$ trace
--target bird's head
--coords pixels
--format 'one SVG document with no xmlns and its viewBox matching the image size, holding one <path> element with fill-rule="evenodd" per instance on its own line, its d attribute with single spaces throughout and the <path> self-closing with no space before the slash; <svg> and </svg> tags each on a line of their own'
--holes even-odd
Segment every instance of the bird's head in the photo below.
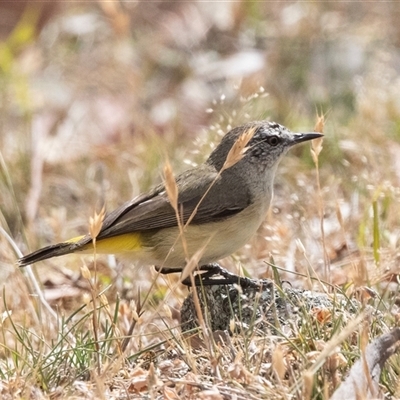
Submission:
<svg viewBox="0 0 400 400">
<path fill-rule="evenodd" d="M 277 123 L 265 121 L 255 121 L 233 129 L 226 134 L 207 160 L 208 164 L 213 165 L 218 171 L 222 168 L 228 156 L 229 152 L 237 141 L 247 133 L 249 133 L 250 140 L 248 142 L 242 158 L 238 163 L 248 163 L 262 169 L 274 169 L 284 154 L 293 146 L 299 143 L 321 137 L 321 133 L 314 132 L 308 133 L 296 133 Z"/>
</svg>

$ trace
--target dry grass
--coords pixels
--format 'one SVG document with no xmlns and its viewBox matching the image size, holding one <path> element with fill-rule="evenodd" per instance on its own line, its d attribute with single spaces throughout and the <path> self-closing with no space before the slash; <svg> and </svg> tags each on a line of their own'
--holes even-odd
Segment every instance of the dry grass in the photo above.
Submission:
<svg viewBox="0 0 400 400">
<path fill-rule="evenodd" d="M 40 35 L 32 35 L 34 16 L 27 14 L 0 43 L 1 122 L 0 127 L 0 235 L 2 291 L 1 297 L 0 390 L 2 398 L 60 399 L 65 398 L 245 398 L 327 398 L 371 338 L 398 324 L 398 251 L 400 239 L 399 88 L 396 54 L 398 4 L 357 3 L 356 14 L 350 3 L 316 5 L 257 2 L 214 3 L 210 11 L 190 2 L 119 7 L 103 6 L 101 13 L 92 3 L 68 6 L 45 23 Z M 316 108 L 329 113 L 326 121 L 318 121 L 325 134 L 323 151 L 319 142 L 294 149 L 279 167 L 271 213 L 256 237 L 243 250 L 222 263 L 233 272 L 240 268 L 252 278 L 273 278 L 274 267 L 282 282 L 289 281 L 293 287 L 339 292 L 377 311 L 357 329 L 358 317 L 346 315 L 346 307 L 338 303 L 334 310 L 304 308 L 304 321 L 289 334 L 275 331 L 267 336 L 248 326 L 232 335 L 215 336 L 209 330 L 208 314 L 204 314 L 202 325 L 206 338 L 197 332 L 182 336 L 178 310 L 188 291 L 179 284 L 179 276 L 159 277 L 153 270 L 110 257 L 84 258 L 73 255 L 34 265 L 34 269 L 16 270 L 15 261 L 20 253 L 88 232 L 87 216 L 101 203 L 110 210 L 159 181 L 165 153 L 171 161 L 163 174 L 171 189 L 170 199 L 176 199 L 173 174 L 202 161 L 229 127 L 266 116 L 293 129 L 308 130 L 313 126 Z M 386 396 L 400 397 L 398 384 L 399 358 L 393 357 L 382 374 L 381 387 Z M 249 142 L 246 137 L 227 162 L 238 160 Z M 94 239 L 102 217 L 90 224 Z M 342 64 L 335 56 L 344 55 Z"/>
</svg>

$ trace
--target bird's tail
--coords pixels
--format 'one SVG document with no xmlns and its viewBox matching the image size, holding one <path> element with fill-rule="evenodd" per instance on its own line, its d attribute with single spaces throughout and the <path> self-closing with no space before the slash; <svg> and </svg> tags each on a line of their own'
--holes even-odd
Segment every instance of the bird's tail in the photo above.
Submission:
<svg viewBox="0 0 400 400">
<path fill-rule="evenodd" d="M 63 255 L 75 252 L 81 250 L 86 241 L 82 240 L 86 236 L 79 236 L 81 237 L 74 238 L 68 241 L 45 247 L 31 253 L 17 260 L 18 267 L 23 267 L 36 262 Z"/>
<path fill-rule="evenodd" d="M 54 257 L 76 252 L 80 252 L 88 254 L 93 253 L 93 245 L 91 235 L 85 235 L 70 239 L 68 241 L 45 247 L 23 257 L 18 260 L 17 264 L 21 267 Z M 96 241 L 96 252 L 99 254 L 114 254 L 127 253 L 140 253 L 143 248 L 142 237 L 139 231 L 121 235 L 101 238 Z"/>
</svg>

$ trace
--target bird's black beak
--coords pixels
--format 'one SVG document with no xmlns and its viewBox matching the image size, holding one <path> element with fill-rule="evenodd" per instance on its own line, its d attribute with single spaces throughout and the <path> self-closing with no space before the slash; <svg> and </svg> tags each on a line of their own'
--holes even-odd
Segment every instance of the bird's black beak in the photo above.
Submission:
<svg viewBox="0 0 400 400">
<path fill-rule="evenodd" d="M 311 140 L 319 138 L 325 135 L 316 132 L 312 132 L 310 133 L 296 133 L 294 136 L 293 140 L 293 144 L 297 144 L 302 142 Z"/>
</svg>

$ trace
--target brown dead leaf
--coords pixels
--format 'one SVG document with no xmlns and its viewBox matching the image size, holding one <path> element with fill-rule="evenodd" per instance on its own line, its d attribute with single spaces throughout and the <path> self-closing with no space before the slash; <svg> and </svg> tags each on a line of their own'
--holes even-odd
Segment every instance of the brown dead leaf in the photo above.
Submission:
<svg viewBox="0 0 400 400">
<path fill-rule="evenodd" d="M 164 399 L 169 400 L 180 400 L 181 398 L 178 394 L 174 388 L 171 388 L 165 385 L 164 384 L 163 391 Z"/>
<path fill-rule="evenodd" d="M 253 377 L 251 373 L 247 370 L 240 360 L 242 356 L 239 352 L 233 364 L 231 364 L 228 368 L 228 373 L 231 378 L 245 384 L 249 384 L 253 381 Z"/>
<path fill-rule="evenodd" d="M 128 387 L 128 391 L 131 393 L 140 393 L 148 389 L 148 371 L 145 370 L 139 367 L 135 369 L 132 373 L 130 383 Z"/>
<path fill-rule="evenodd" d="M 311 310 L 311 312 L 312 314 L 319 323 L 324 324 L 330 321 L 332 316 L 331 313 L 331 311 L 325 308 L 315 307 Z"/>
</svg>

